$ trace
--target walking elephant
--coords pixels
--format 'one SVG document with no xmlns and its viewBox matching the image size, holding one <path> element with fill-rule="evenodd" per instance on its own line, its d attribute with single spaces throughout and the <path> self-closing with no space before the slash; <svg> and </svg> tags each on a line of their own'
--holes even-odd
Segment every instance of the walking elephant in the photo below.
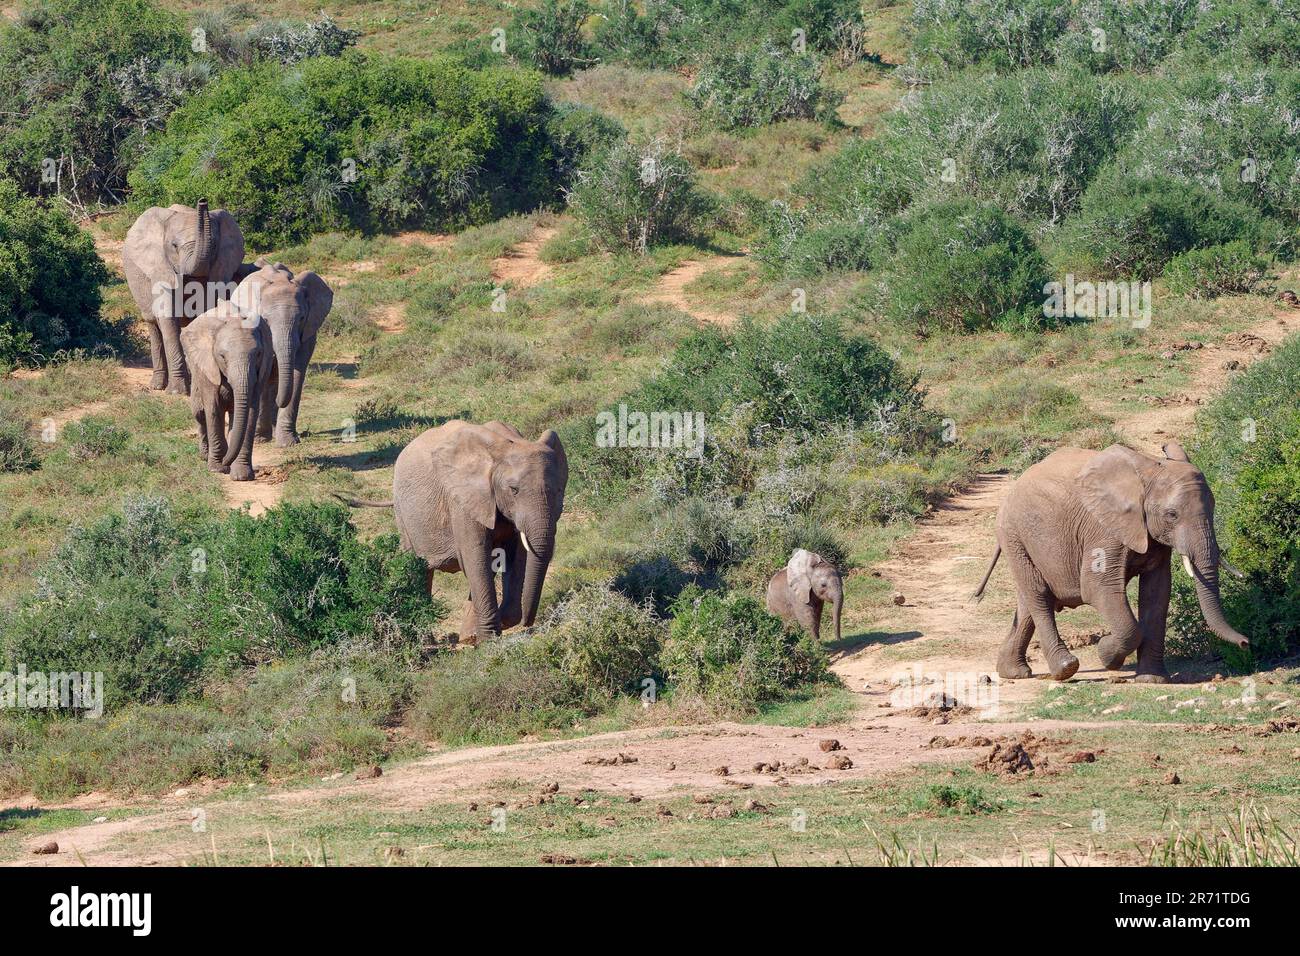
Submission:
<svg viewBox="0 0 1300 956">
<path fill-rule="evenodd" d="M 1214 499 L 1205 478 L 1177 443 L 1165 444 L 1161 459 L 1115 444 L 1102 451 L 1062 448 L 1025 471 L 1013 485 L 999 511 L 996 525 L 998 545 L 974 597 L 979 600 L 1001 553 L 1007 553 L 1017 590 L 1017 611 L 996 663 L 1000 677 L 1014 679 L 1032 676 L 1025 652 L 1036 631 L 1053 679 L 1066 680 L 1076 672 L 1079 663 L 1062 642 L 1055 624 L 1055 611 L 1087 604 L 1099 610 L 1110 631 L 1098 645 L 1099 660 L 1106 669 L 1119 669 L 1132 652 L 1137 651 L 1137 681 L 1163 683 L 1168 679 L 1163 659 L 1171 581 L 1170 553 L 1177 551 L 1194 583 L 1207 626 L 1221 639 L 1245 648 L 1249 641 L 1228 624 L 1219 601 L 1219 568 L 1237 574 L 1221 557 L 1213 528 Z M 1135 619 L 1125 592 L 1131 578 L 1139 577 L 1139 613 Z"/>
<path fill-rule="evenodd" d="M 255 437 L 260 440 L 274 439 L 277 445 L 283 447 L 298 443 L 297 420 L 307 368 L 317 343 L 317 334 L 332 307 L 333 292 L 321 277 L 313 271 L 294 273 L 282 264 L 259 259 L 254 270 L 242 280 L 232 299 L 246 316 L 259 318 L 269 327 L 275 359 L 271 375 L 267 380 Z"/>
<path fill-rule="evenodd" d="M 785 567 L 775 573 L 769 581 L 767 589 L 767 608 L 772 614 L 801 627 L 820 641 L 820 624 L 825 602 L 829 600 L 832 604 L 836 640 L 840 640 L 843 599 L 843 585 L 839 571 L 821 555 L 802 549 L 796 549 Z"/>
<path fill-rule="evenodd" d="M 212 471 L 227 472 L 236 482 L 254 478 L 252 460 L 253 430 L 265 381 L 269 376 L 273 361 L 271 334 L 265 323 L 250 321 L 229 302 L 223 302 L 190 323 L 181 333 L 180 338 L 191 373 L 190 406 L 199 427 L 200 450 Z M 226 430 L 227 417 L 230 423 L 229 436 Z"/>
<path fill-rule="evenodd" d="M 547 569 L 554 554 L 557 524 L 562 512 L 568 475 L 567 459 L 558 434 L 548 429 L 533 443 L 511 426 L 494 420 L 483 425 L 452 420 L 419 435 L 400 453 L 395 466 L 392 500 L 382 503 L 343 498 L 348 504 L 393 508 L 403 547 L 426 561 L 431 588 L 434 571 L 465 573 L 470 589 L 460 632 L 461 640 L 469 644 L 519 624 L 530 626 L 535 618 Z M 493 574 L 503 572 L 502 595 L 499 603 Z"/>
<path fill-rule="evenodd" d="M 196 208 L 176 204 L 167 208 L 153 207 L 145 211 L 129 229 L 122 249 L 123 267 L 132 296 L 149 328 L 153 374 L 149 387 L 177 394 L 188 393 L 188 373 L 179 339 L 180 329 L 228 297 L 245 253 L 244 238 L 233 216 L 223 209 L 209 211 L 207 201 L 201 200 Z"/>
</svg>

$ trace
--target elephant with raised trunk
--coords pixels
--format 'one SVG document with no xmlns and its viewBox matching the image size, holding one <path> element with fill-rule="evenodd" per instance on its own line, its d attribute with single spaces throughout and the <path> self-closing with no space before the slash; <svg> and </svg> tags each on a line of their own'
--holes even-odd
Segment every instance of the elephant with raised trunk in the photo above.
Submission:
<svg viewBox="0 0 1300 956">
<path fill-rule="evenodd" d="M 196 319 L 183 330 L 180 337 L 192 375 L 190 405 L 199 428 L 200 450 L 212 471 L 228 472 L 235 481 L 251 480 L 254 476 L 252 461 L 253 430 L 260 398 L 273 361 L 271 337 L 265 323 L 249 320 L 229 302 L 224 302 Z M 227 417 L 230 423 L 229 436 L 226 429 Z"/>
<path fill-rule="evenodd" d="M 519 624 L 530 626 L 535 618 L 546 573 L 555 551 L 556 527 L 562 512 L 568 475 L 567 459 L 558 434 L 548 429 L 535 441 L 528 441 L 512 426 L 495 421 L 481 425 L 455 420 L 423 432 L 400 453 L 395 466 L 392 500 L 384 503 L 343 498 L 351 505 L 394 508 L 402 546 L 425 560 L 432 589 L 433 571 L 464 572 L 469 584 L 469 600 L 465 608 L 460 635 L 462 641 L 470 644 Z M 494 574 L 503 573 L 502 596 L 498 603 Z"/>
<path fill-rule="evenodd" d="M 307 368 L 316 347 L 318 332 L 332 307 L 333 291 L 318 274 L 308 270 L 295 274 L 282 264 L 259 259 L 253 271 L 243 278 L 232 299 L 246 316 L 259 319 L 267 325 L 273 343 L 275 360 L 266 388 L 256 432 L 257 440 L 271 440 L 282 447 L 298 443 L 297 421 Z"/>
<path fill-rule="evenodd" d="M 181 328 L 229 297 L 245 253 L 244 238 L 233 216 L 223 209 L 209 210 L 206 200 L 201 200 L 196 208 L 177 204 L 167 208 L 153 207 L 145 211 L 129 229 L 122 249 L 123 267 L 132 296 L 149 327 L 153 374 L 150 387 L 176 394 L 188 394 L 188 374 L 179 338 Z"/>
<path fill-rule="evenodd" d="M 785 567 L 775 573 L 769 581 L 767 589 L 767 607 L 772 614 L 801 627 L 820 641 L 820 625 L 825 603 L 829 601 L 832 605 L 836 642 L 840 639 L 843 602 L 843 585 L 840 573 L 833 565 L 819 554 L 796 548 Z"/>
<path fill-rule="evenodd" d="M 1055 611 L 1087 604 L 1097 609 L 1110 630 L 1097 647 L 1101 664 L 1115 670 L 1136 650 L 1138 682 L 1167 682 L 1164 660 L 1167 615 L 1171 588 L 1171 553 L 1177 551 L 1194 583 L 1205 622 L 1220 639 L 1245 648 L 1249 641 L 1226 621 L 1220 601 L 1219 568 L 1237 574 L 1221 557 L 1214 532 L 1214 500 L 1206 479 L 1176 442 L 1163 445 L 1164 458 L 1157 458 L 1117 444 L 1100 451 L 1063 447 L 1027 470 L 1012 486 L 997 517 L 997 547 L 975 597 L 978 601 L 1001 554 L 1007 553 L 1017 590 L 1017 611 L 996 663 L 1000 677 L 1011 679 L 1031 677 L 1025 653 L 1036 632 L 1053 678 L 1063 681 L 1074 675 L 1080 663 L 1062 642 L 1055 624 Z M 1126 585 L 1134 576 L 1139 578 L 1139 611 L 1136 619 L 1127 600 Z"/>
</svg>

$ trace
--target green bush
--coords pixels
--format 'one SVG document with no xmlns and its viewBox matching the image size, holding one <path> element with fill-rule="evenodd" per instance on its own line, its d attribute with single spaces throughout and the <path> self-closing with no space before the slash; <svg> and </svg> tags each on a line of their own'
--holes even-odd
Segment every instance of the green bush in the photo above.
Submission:
<svg viewBox="0 0 1300 956">
<path fill-rule="evenodd" d="M 1165 267 L 1164 274 L 1170 291 L 1176 294 L 1207 299 L 1229 294 L 1244 294 L 1253 291 L 1266 276 L 1268 261 L 1254 253 L 1250 244 L 1242 239 L 1230 243 L 1192 250 L 1173 257 Z"/>
<path fill-rule="evenodd" d="M 1276 659 L 1294 651 L 1300 643 L 1300 402 L 1300 336 L 1292 336 L 1275 352 L 1232 380 L 1225 392 L 1198 415 L 1196 436 L 1189 446 L 1189 454 L 1206 475 L 1216 498 L 1217 539 L 1223 553 L 1246 577 L 1241 581 L 1223 574 L 1221 587 L 1226 616 L 1251 642 L 1251 651 L 1245 652 L 1214 639 L 1203 626 L 1191 581 L 1178 571 L 1171 615 L 1171 647 L 1184 654 L 1197 654 L 1213 646 L 1234 669 L 1250 669 L 1257 660 Z"/>
<path fill-rule="evenodd" d="M 1042 303 L 1047 267 L 1029 232 L 997 208 L 965 199 L 932 205 L 907 219 L 882 285 L 883 312 L 896 323 L 922 336 L 935 331 L 973 331 L 983 329 L 1037 327 L 1043 323 Z"/>
<path fill-rule="evenodd" d="M 121 342 L 124 332 L 102 321 L 100 284 L 108 280 L 108 273 L 95 250 L 91 237 L 64 215 L 22 195 L 14 182 L 0 180 L 0 372 L 21 361 L 37 361 L 57 350 Z"/>
<path fill-rule="evenodd" d="M 29 5 L 17 24 L 0 27 L 0 139 L 0 177 L 12 179 L 28 194 L 56 194 L 83 208 L 99 202 L 121 203 L 128 170 L 138 152 L 142 134 L 159 128 L 168 113 L 211 75 L 209 67 L 191 50 L 188 32 L 176 14 L 158 8 L 149 0 L 42 0 Z"/>
<path fill-rule="evenodd" d="M 585 0 L 542 0 L 540 7 L 519 9 L 516 13 L 508 36 L 522 37 L 523 56 L 532 66 L 552 76 L 566 76 L 576 69 L 594 62 L 591 51 L 582 33 L 582 26 L 592 12 L 591 5 Z"/>
<path fill-rule="evenodd" d="M 644 253 L 650 247 L 662 243 L 688 240 L 699 232 L 700 221 L 712 212 L 712 202 L 697 188 L 695 172 L 689 162 L 661 136 L 645 141 L 622 141 L 607 151 L 591 168 L 582 170 L 568 198 L 570 205 L 596 245 L 609 251 Z"/>
<path fill-rule="evenodd" d="M 74 459 L 80 461 L 93 461 L 105 456 L 112 456 L 118 454 L 127 448 L 130 438 L 129 432 L 115 424 L 109 419 L 97 416 L 89 416 L 81 420 L 70 422 L 64 429 L 62 436 L 67 445 L 69 455 Z"/>
<path fill-rule="evenodd" d="M 626 138 L 626 131 L 620 123 L 592 108 L 575 103 L 557 103 L 547 122 L 547 133 L 554 156 L 556 177 L 558 182 L 567 184 L 576 182 L 580 170 L 593 167 L 602 160 L 611 149 Z"/>
<path fill-rule="evenodd" d="M 813 57 L 791 51 L 787 46 L 767 44 L 720 51 L 702 66 L 686 96 L 691 105 L 711 122 L 725 129 L 762 126 L 786 119 L 832 119 L 842 96 L 823 85 L 820 62 Z"/>
<path fill-rule="evenodd" d="M 1173 256 L 1189 250 L 1224 244 L 1244 237 L 1252 245 L 1259 241 L 1262 228 L 1259 215 L 1248 206 L 1228 199 L 1204 187 L 1165 176 L 1134 179 L 1122 175 L 1107 175 L 1095 181 L 1084 196 L 1078 215 L 1067 224 L 1065 245 L 1084 268 L 1103 277 L 1150 279 L 1160 274 Z"/>
<path fill-rule="evenodd" d="M 38 575 L 39 587 L 11 610 L 0 611 L 6 670 L 23 663 L 29 671 L 103 671 L 107 707 L 118 708 L 129 702 L 173 702 L 196 696 L 205 675 L 237 665 L 294 656 L 364 636 L 374 645 L 413 660 L 444 612 L 428 600 L 421 561 L 399 550 L 395 536 L 387 535 L 368 543 L 359 540 L 344 508 L 331 505 L 282 505 L 255 519 L 244 512 L 177 515 L 163 498 L 127 497 L 122 510 L 88 526 L 75 526 Z"/>
<path fill-rule="evenodd" d="M 779 699 L 790 690 L 832 680 L 824 654 L 809 635 L 785 626 L 751 597 L 735 594 L 723 595 L 688 586 L 673 603 L 669 637 L 661 655 L 661 664 L 675 698 L 699 698 L 710 706 L 751 712 L 761 703 Z"/>
<path fill-rule="evenodd" d="M 369 56 L 352 51 L 342 56 L 308 59 L 291 70 L 272 64 L 228 71 L 171 116 L 165 133 L 157 138 L 130 176 L 137 208 L 212 197 L 235 215 L 252 245 L 275 245 L 331 229 L 370 231 L 405 228 L 446 229 L 481 222 L 555 201 L 559 190 L 546 129 L 550 112 L 537 75 L 504 67 L 476 71 L 446 57 L 423 60 Z"/>
<path fill-rule="evenodd" d="M 27 471 L 37 466 L 38 461 L 28 433 L 28 425 L 25 421 L 9 416 L 0 408 L 0 473 Z"/>
</svg>

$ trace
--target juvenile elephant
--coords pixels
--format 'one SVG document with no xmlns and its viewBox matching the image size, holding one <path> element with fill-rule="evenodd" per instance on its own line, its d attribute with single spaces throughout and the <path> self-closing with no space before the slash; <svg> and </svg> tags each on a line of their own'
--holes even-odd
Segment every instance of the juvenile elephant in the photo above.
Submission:
<svg viewBox="0 0 1300 956">
<path fill-rule="evenodd" d="M 307 368 L 317 343 L 317 334 L 332 307 L 333 291 L 314 271 L 293 272 L 281 264 L 259 259 L 250 273 L 240 283 L 232 300 L 246 316 L 259 318 L 269 327 L 275 359 L 271 375 L 267 378 L 256 431 L 257 440 L 270 440 L 273 436 L 277 445 L 283 447 L 298 443 L 297 419 Z"/>
<path fill-rule="evenodd" d="M 1008 554 L 1019 604 L 996 666 L 1001 677 L 1011 679 L 1031 677 L 1025 651 L 1036 631 L 1053 679 L 1066 680 L 1076 672 L 1079 663 L 1060 640 L 1054 617 L 1056 610 L 1088 604 L 1100 612 L 1111 632 L 1098 644 L 1099 660 L 1108 669 L 1118 669 L 1136 649 L 1138 682 L 1167 682 L 1164 652 L 1171 579 L 1170 554 L 1176 549 L 1194 583 L 1207 626 L 1221 639 L 1245 648 L 1249 642 L 1226 621 L 1220 602 L 1219 567 L 1236 574 L 1220 555 L 1213 527 L 1214 500 L 1206 479 L 1176 442 L 1165 444 L 1163 460 L 1117 444 L 1102 451 L 1062 448 L 1028 469 L 1013 485 L 997 515 L 997 548 L 974 598 L 979 599 L 1002 552 Z M 1135 576 L 1139 578 L 1139 615 L 1135 618 L 1127 600 L 1126 585 Z"/>
<path fill-rule="evenodd" d="M 343 499 L 354 506 L 393 507 L 403 547 L 425 559 L 432 588 L 433 571 L 464 572 L 470 586 L 461 629 L 461 639 L 469 644 L 521 623 L 529 627 L 535 618 L 547 569 L 554 553 L 557 523 L 562 512 L 568 475 L 567 458 L 557 433 L 547 429 L 536 442 L 528 441 L 511 425 L 493 421 L 482 425 L 452 420 L 422 433 L 401 452 L 395 465 L 392 501 L 377 502 Z M 502 598 L 498 604 L 494 572 L 503 571 Z"/>
<path fill-rule="evenodd" d="M 242 481 L 254 478 L 252 462 L 253 428 L 264 383 L 270 373 L 273 357 L 270 333 L 265 323 L 249 320 L 229 302 L 223 302 L 190 323 L 182 332 L 180 338 L 192 375 L 190 406 L 199 427 L 200 450 L 212 471 L 229 472 L 232 480 Z M 230 434 L 226 430 L 227 416 L 230 421 Z"/>
<path fill-rule="evenodd" d="M 775 573 L 770 580 L 767 589 L 767 606 L 769 611 L 786 621 L 800 626 L 820 641 L 820 625 L 824 604 L 828 600 L 832 602 L 836 641 L 840 640 L 843 597 L 843 586 L 839 571 L 821 555 L 802 549 L 796 549 L 785 567 Z"/>
<path fill-rule="evenodd" d="M 168 208 L 153 207 L 145 211 L 129 229 L 122 250 L 124 272 L 133 298 L 149 327 L 153 373 L 150 388 L 177 394 L 188 393 L 188 373 L 179 339 L 180 328 L 228 297 L 245 252 L 243 236 L 233 216 L 223 209 L 209 211 L 207 201 L 201 200 L 196 208 L 176 204 Z"/>
</svg>

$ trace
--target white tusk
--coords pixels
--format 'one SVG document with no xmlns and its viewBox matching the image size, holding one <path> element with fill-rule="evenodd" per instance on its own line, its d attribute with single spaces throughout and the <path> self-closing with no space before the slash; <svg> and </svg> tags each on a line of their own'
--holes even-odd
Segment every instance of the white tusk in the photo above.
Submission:
<svg viewBox="0 0 1300 956">
<path fill-rule="evenodd" d="M 1182 559 L 1183 566 L 1188 576 L 1196 580 L 1196 574 L 1189 556 L 1183 554 Z"/>
<path fill-rule="evenodd" d="M 1243 580 L 1246 576 L 1227 561 L 1227 560 L 1221 557 L 1220 560 L 1220 567 L 1228 572 L 1233 577 L 1239 580 Z"/>
<path fill-rule="evenodd" d="M 521 540 L 527 552 L 531 555 L 536 556 L 528 541 L 526 534 L 521 529 L 519 533 L 520 533 Z"/>
</svg>

